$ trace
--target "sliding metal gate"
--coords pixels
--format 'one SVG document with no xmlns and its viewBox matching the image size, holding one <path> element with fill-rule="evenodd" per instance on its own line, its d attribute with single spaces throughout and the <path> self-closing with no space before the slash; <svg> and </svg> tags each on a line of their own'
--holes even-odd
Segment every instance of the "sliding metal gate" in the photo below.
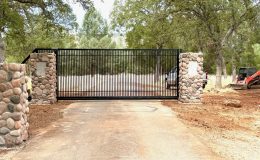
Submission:
<svg viewBox="0 0 260 160">
<path fill-rule="evenodd" d="M 47 52 L 55 52 L 57 60 L 57 98 L 60 99 L 128 99 L 168 99 L 166 98 L 174 99 L 178 98 L 179 53 L 182 51 L 178 49 L 159 49 L 161 50 L 153 49 L 37 49 L 33 51 L 38 53 Z"/>
</svg>

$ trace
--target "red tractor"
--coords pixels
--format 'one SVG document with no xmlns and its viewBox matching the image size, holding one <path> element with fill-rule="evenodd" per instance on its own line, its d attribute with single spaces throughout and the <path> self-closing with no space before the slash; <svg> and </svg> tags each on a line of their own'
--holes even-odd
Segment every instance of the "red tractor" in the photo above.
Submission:
<svg viewBox="0 0 260 160">
<path fill-rule="evenodd" d="M 252 87 L 250 86 L 256 85 L 260 85 L 260 70 L 258 71 L 257 72 L 256 68 L 244 67 L 242 68 L 240 68 L 239 71 L 237 78 L 237 80 L 236 84 L 231 84 L 231 87 L 235 89 L 247 89 L 245 88 L 249 89 Z"/>
</svg>

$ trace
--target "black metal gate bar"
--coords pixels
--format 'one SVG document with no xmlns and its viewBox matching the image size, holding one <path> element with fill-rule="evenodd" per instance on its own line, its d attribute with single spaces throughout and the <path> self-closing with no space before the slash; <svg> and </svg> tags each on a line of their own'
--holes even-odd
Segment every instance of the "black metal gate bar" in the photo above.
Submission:
<svg viewBox="0 0 260 160">
<path fill-rule="evenodd" d="M 50 49 L 38 48 L 33 51 L 37 53 L 52 52 L 56 53 L 57 83 L 57 99 L 62 100 L 70 99 L 73 100 L 98 99 L 177 99 L 179 95 L 178 91 L 179 87 L 179 57 L 180 49 Z M 176 83 L 169 88 L 166 83 L 169 83 L 166 78 L 174 80 Z M 172 71 L 176 67 L 176 71 L 175 80 Z"/>
</svg>

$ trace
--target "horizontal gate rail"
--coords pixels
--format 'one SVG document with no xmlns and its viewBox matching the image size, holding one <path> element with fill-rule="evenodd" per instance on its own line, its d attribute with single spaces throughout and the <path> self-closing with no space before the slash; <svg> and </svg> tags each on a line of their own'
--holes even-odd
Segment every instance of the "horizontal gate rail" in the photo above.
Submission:
<svg viewBox="0 0 260 160">
<path fill-rule="evenodd" d="M 112 99 L 177 99 L 179 95 L 178 91 L 179 89 L 179 55 L 182 51 L 179 49 L 62 49 L 38 48 L 33 51 L 37 53 L 51 52 L 56 54 L 57 83 L 57 100 L 63 100 Z"/>
</svg>

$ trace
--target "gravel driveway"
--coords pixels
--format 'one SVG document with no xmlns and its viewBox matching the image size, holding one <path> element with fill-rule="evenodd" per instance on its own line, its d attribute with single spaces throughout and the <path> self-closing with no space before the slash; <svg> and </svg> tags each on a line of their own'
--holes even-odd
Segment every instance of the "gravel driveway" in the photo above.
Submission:
<svg viewBox="0 0 260 160">
<path fill-rule="evenodd" d="M 28 145 L 12 157 L 13 160 L 86 160 L 116 160 L 120 159 L 127 160 L 196 160 L 220 159 L 215 155 L 193 135 L 189 131 L 177 118 L 170 108 L 164 106 L 158 101 L 88 101 L 86 102 L 80 102 L 71 104 L 68 108 L 64 110 L 64 118 L 56 122 L 46 130 L 44 130 L 41 134 L 30 140 Z"/>
</svg>

